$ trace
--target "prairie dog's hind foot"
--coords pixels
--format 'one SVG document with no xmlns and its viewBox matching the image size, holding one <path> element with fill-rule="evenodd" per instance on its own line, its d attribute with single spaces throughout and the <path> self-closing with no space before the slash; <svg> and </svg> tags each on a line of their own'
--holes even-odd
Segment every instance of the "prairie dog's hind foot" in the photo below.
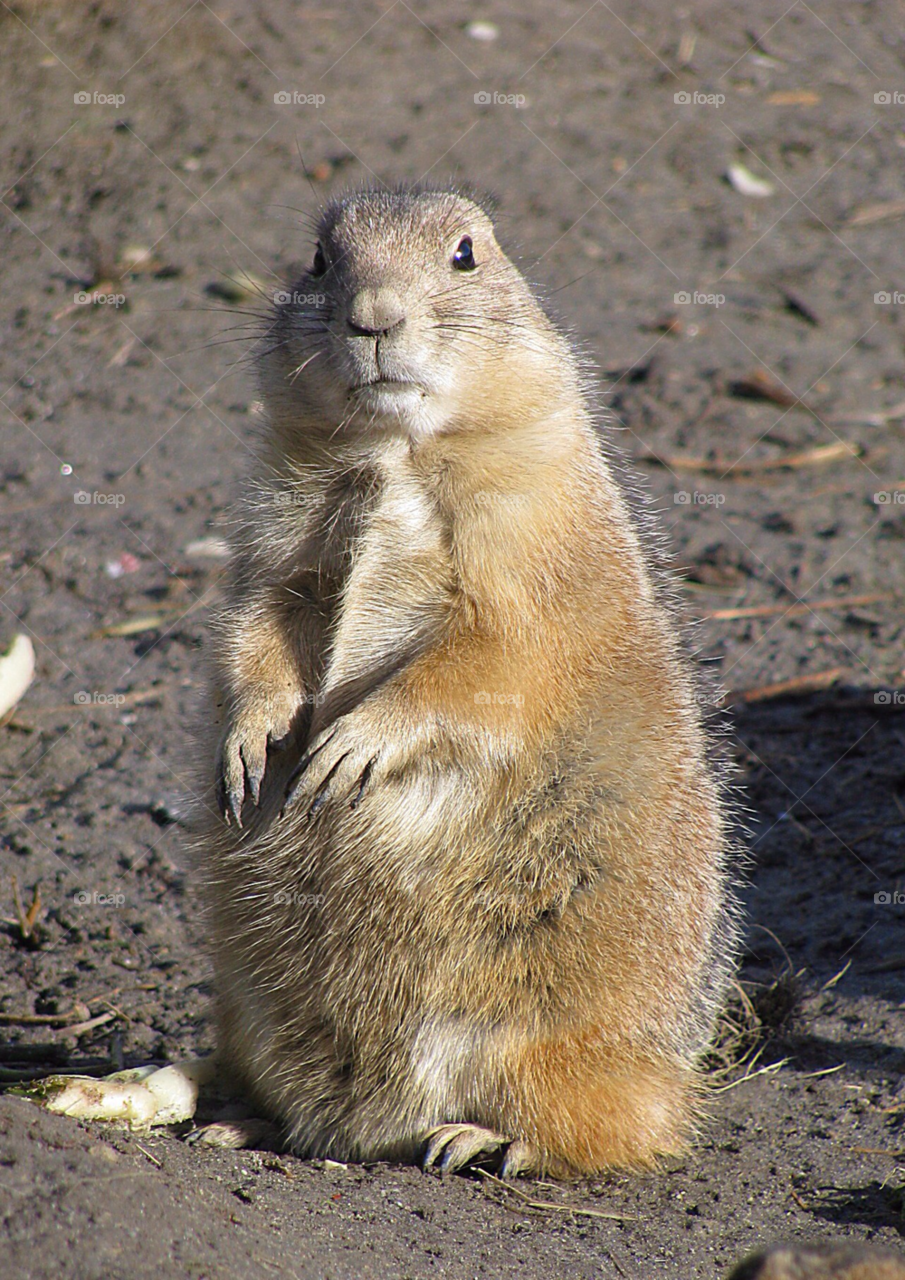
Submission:
<svg viewBox="0 0 905 1280">
<path fill-rule="evenodd" d="M 470 1123 L 450 1123 L 438 1127 L 425 1135 L 428 1143 L 421 1165 L 426 1173 L 437 1164 L 441 1173 L 454 1172 L 463 1168 L 480 1156 L 491 1156 L 505 1149 L 499 1171 L 501 1177 L 505 1178 L 540 1173 L 543 1167 L 541 1153 L 533 1144 L 524 1140 L 512 1140 L 494 1131 Z"/>
<path fill-rule="evenodd" d="M 231 1150 L 251 1149 L 277 1152 L 286 1151 L 286 1144 L 279 1129 L 267 1120 L 252 1118 L 207 1123 L 186 1135 L 185 1140 L 189 1145 Z"/>
</svg>

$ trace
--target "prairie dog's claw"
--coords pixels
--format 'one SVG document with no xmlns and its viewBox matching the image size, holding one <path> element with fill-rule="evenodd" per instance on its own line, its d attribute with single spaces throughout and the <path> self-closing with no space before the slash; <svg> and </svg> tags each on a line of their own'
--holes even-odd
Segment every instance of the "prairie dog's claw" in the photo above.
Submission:
<svg viewBox="0 0 905 1280">
<path fill-rule="evenodd" d="M 316 746 L 309 748 L 302 757 L 287 783 L 281 816 L 290 805 L 294 802 L 304 783 L 306 773 L 310 765 L 332 740 L 336 733 L 336 727 L 334 727 L 325 739 Z"/>
<path fill-rule="evenodd" d="M 267 763 L 267 740 L 265 737 L 263 749 L 261 749 L 259 743 L 243 742 L 240 751 L 246 781 L 253 803 L 257 806 L 259 802 L 261 787 Z"/>
<path fill-rule="evenodd" d="M 221 752 L 220 766 L 218 770 L 218 787 L 221 812 L 227 824 L 234 820 L 241 829 L 242 823 L 241 816 L 246 794 L 246 776 L 248 780 L 248 789 L 255 804 L 257 804 L 264 770 L 264 763 L 257 767 L 257 753 L 249 750 L 246 742 L 239 741 L 237 732 L 233 730 L 225 740 Z M 266 763 L 266 747 L 263 761 Z M 249 758 L 253 763 L 249 767 Z"/>
<path fill-rule="evenodd" d="M 224 744 L 217 770 L 217 798 L 219 811 L 228 825 L 233 819 L 241 828 L 241 810 L 244 799 L 244 777 L 238 777 L 232 761 L 228 758 L 227 749 Z"/>
<path fill-rule="evenodd" d="M 330 801 L 347 802 L 350 809 L 356 809 L 369 789 L 381 753 L 365 743 L 359 743 L 349 734 L 343 733 L 339 726 L 334 726 L 312 745 L 302 758 L 288 783 L 282 813 L 292 806 L 300 806 L 310 820 Z"/>
<path fill-rule="evenodd" d="M 468 1164 L 479 1155 L 494 1153 L 509 1142 L 507 1138 L 486 1128 L 468 1123 L 452 1123 L 443 1125 L 427 1134 L 428 1146 L 422 1161 L 422 1167 L 426 1173 L 439 1161 L 441 1172 L 454 1172 Z"/>
<path fill-rule="evenodd" d="M 502 1151 L 502 1160 L 499 1170 L 499 1177 L 506 1179 L 525 1174 L 539 1174 L 543 1168 L 543 1160 L 540 1152 L 534 1144 L 524 1139 L 513 1140 L 481 1126 L 465 1123 L 450 1123 L 438 1127 L 425 1135 L 428 1145 L 421 1164 L 426 1173 L 438 1163 L 442 1173 L 453 1172 L 463 1168 L 480 1156 L 495 1156 Z"/>
<path fill-rule="evenodd" d="M 288 741 L 296 708 L 287 704 L 278 713 L 269 707 L 239 712 L 222 739 L 218 768 L 218 800 L 221 813 L 227 824 L 234 820 L 238 826 L 242 826 L 241 813 L 247 798 L 257 807 L 260 802 L 262 786 L 267 768 L 268 747 L 281 748 Z"/>
</svg>

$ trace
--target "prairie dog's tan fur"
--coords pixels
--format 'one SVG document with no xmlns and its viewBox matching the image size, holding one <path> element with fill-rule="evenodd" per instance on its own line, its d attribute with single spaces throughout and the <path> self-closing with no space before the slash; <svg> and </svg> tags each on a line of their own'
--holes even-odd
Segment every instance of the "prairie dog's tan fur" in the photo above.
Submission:
<svg viewBox="0 0 905 1280">
<path fill-rule="evenodd" d="M 424 1151 L 454 1168 L 482 1150 L 505 1149 L 504 1171 L 594 1172 L 610 1165 L 643 1166 L 683 1146 L 695 1116 L 696 1068 L 727 980 L 734 932 L 727 894 L 727 826 L 689 669 L 652 583 L 627 505 L 601 454 L 576 357 L 497 244 L 489 217 L 467 197 L 446 191 L 359 192 L 330 205 L 321 220 L 316 264 L 276 314 L 259 367 L 268 427 L 237 530 L 231 588 L 217 625 L 215 737 L 207 756 L 227 817 L 208 821 L 199 843 L 211 914 L 223 1054 L 300 1153 L 344 1159 L 415 1158 Z"/>
</svg>

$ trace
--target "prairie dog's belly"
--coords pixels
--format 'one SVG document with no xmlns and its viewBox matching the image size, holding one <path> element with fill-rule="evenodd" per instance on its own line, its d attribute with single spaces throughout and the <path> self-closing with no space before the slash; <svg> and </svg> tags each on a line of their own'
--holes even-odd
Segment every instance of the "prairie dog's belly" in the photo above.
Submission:
<svg viewBox="0 0 905 1280">
<path fill-rule="evenodd" d="M 450 1114 L 453 1119 L 460 1118 L 452 1114 L 456 1101 L 468 1093 L 469 1082 L 474 1082 L 480 1071 L 491 1068 L 505 1042 L 514 1038 L 511 1027 L 504 1033 L 500 1027 L 492 1027 L 477 1019 L 460 1016 L 426 1016 L 412 1044 L 409 1057 L 413 1092 L 422 1099 L 425 1109 L 436 1114 Z"/>
</svg>

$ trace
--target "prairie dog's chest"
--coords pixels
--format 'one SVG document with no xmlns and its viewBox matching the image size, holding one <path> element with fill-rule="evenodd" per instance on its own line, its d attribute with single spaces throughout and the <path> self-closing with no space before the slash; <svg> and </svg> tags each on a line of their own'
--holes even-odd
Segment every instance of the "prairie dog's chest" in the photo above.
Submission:
<svg viewBox="0 0 905 1280">
<path fill-rule="evenodd" d="M 399 463 L 366 472 L 327 487 L 311 502 L 301 559 L 331 581 L 346 580 L 360 565 L 382 560 L 389 570 L 395 560 L 422 556 L 437 557 L 443 555 L 446 541 L 438 508 L 418 476 L 407 466 Z"/>
<path fill-rule="evenodd" d="M 409 467 L 398 465 L 388 469 L 381 475 L 375 496 L 362 515 L 357 550 L 358 558 L 367 558 L 375 555 L 398 556 L 408 559 L 426 556 L 432 558 L 443 557 L 446 542 L 439 510 L 420 477 Z"/>
<path fill-rule="evenodd" d="M 353 540 L 343 595 L 343 614 L 376 613 L 389 622 L 393 616 L 415 613 L 430 603 L 447 598 L 450 585 L 450 561 L 447 538 L 438 508 L 413 470 L 403 464 L 387 468 L 381 476 L 370 501 L 361 512 Z"/>
<path fill-rule="evenodd" d="M 439 511 L 417 476 L 407 466 L 388 467 L 355 517 L 343 567 L 327 682 L 327 688 L 400 663 L 421 651 L 441 634 L 455 586 L 447 537 Z"/>
</svg>

